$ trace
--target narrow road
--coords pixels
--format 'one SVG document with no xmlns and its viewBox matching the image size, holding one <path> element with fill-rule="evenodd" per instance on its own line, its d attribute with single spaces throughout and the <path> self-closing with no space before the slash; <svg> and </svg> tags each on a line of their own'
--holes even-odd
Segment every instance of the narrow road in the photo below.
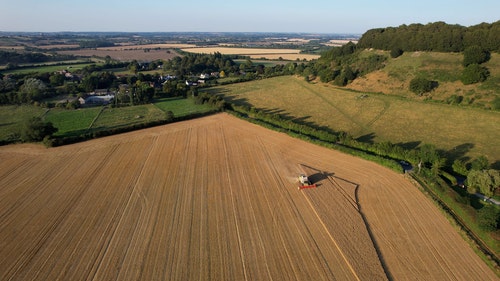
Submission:
<svg viewBox="0 0 500 281">
<path fill-rule="evenodd" d="M 500 201 L 493 199 L 484 195 L 480 193 L 475 193 L 475 196 L 479 197 L 481 200 L 497 205 L 497 206 L 500 205 Z"/>
</svg>

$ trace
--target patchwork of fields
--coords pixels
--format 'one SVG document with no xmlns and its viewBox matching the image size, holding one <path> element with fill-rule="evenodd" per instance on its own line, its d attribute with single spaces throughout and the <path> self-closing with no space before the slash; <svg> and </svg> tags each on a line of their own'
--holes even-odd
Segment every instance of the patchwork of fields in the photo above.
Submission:
<svg viewBox="0 0 500 281">
<path fill-rule="evenodd" d="M 274 49 L 252 48 L 244 48 L 222 47 L 198 47 L 194 48 L 185 48 L 181 50 L 192 53 L 209 54 L 213 54 L 217 52 L 226 55 L 237 55 L 248 56 L 253 59 L 257 59 L 264 58 L 272 60 L 276 60 L 280 58 L 284 60 L 309 60 L 318 59 L 321 55 L 307 54 L 301 54 L 299 49 Z"/>
<path fill-rule="evenodd" d="M 310 144 L 245 122 L 225 114 L 212 116 L 51 149 L 33 145 L 0 146 L 0 280 L 388 280 L 416 279 L 427 280 L 498 280 L 497 276 L 485 265 L 431 202 L 403 176 L 370 162 Z M 298 190 L 295 177 L 304 171 L 319 186 L 315 189 Z"/>
<path fill-rule="evenodd" d="M 58 130 L 54 135 L 58 137 L 78 136 L 83 134 L 109 130 L 119 128 L 123 128 L 150 122 L 161 121 L 166 119 L 166 112 L 171 111 L 175 117 L 183 117 L 194 114 L 202 114 L 212 110 L 209 104 L 196 105 L 192 99 L 178 98 L 164 98 L 155 100 L 154 103 L 127 107 L 114 108 L 110 107 L 94 107 L 82 108 L 75 110 L 69 110 L 58 108 L 54 108 L 48 109 L 34 106 L 22 105 L 2 106 L 0 113 L 0 132 L 0 141 L 8 140 L 9 136 L 18 133 L 19 128 L 23 126 L 23 122 L 32 117 L 43 117 L 45 121 L 51 122 Z"/>
</svg>

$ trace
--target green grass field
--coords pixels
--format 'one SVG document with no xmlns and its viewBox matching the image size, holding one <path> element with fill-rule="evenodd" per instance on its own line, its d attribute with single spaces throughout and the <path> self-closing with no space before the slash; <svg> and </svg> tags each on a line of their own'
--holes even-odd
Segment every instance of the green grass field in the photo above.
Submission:
<svg viewBox="0 0 500 281">
<path fill-rule="evenodd" d="M 0 72 L 3 74 L 18 74 L 41 73 L 50 73 L 63 70 L 73 71 L 78 70 L 90 65 L 95 64 L 94 62 L 89 62 L 73 61 L 71 62 L 67 62 L 62 64 L 58 64 L 39 66 L 34 66 L 18 69 L 8 70 L 4 70 Z"/>
<path fill-rule="evenodd" d="M 0 140 L 6 140 L 11 134 L 18 133 L 21 125 L 24 121 L 31 117 L 41 117 L 45 113 L 47 109 L 32 106 L 24 105 L 20 106 L 12 105 L 7 106 L 0 106 Z"/>
<path fill-rule="evenodd" d="M 46 121 L 52 122 L 55 127 L 59 129 L 55 136 L 77 136 L 88 131 L 93 121 L 99 114 L 101 107 L 92 107 L 94 108 L 89 108 L 73 110 L 59 109 L 50 109 L 44 117 Z"/>
<path fill-rule="evenodd" d="M 206 104 L 202 105 L 198 105 L 194 104 L 193 100 L 189 99 L 179 98 L 166 98 L 158 100 L 153 104 L 164 112 L 171 111 L 173 112 L 175 117 L 181 117 L 189 115 L 195 113 L 203 113 L 207 112 L 211 110 L 210 106 Z"/>
<path fill-rule="evenodd" d="M 26 105 L 22 106 L 4 106 L 0 107 L 0 141 L 8 140 L 11 135 L 19 132 L 19 129 L 23 122 L 29 118 L 36 116 L 41 117 L 46 121 L 51 122 L 59 130 L 54 136 L 65 137 L 78 136 L 82 134 L 110 129 L 127 127 L 132 125 L 157 121 L 166 120 L 166 111 L 172 111 L 175 117 L 183 117 L 192 114 L 211 112 L 212 108 L 208 105 L 196 105 L 192 99 L 176 98 L 165 98 L 156 101 L 154 104 L 150 104 L 116 108 L 91 107 L 74 110 L 61 109 L 57 108 L 47 109 L 39 107 Z"/>
<path fill-rule="evenodd" d="M 452 106 L 440 103 L 430 103 L 396 96 L 368 93 L 364 94 L 337 88 L 323 83 L 313 84 L 307 83 L 301 78 L 285 76 L 275 78 L 211 88 L 206 90 L 215 93 L 223 93 L 226 99 L 237 104 L 250 106 L 283 115 L 301 122 L 327 127 L 335 131 L 344 131 L 361 140 L 371 142 L 389 141 L 393 143 L 398 143 L 408 148 L 413 148 L 424 143 L 434 144 L 453 158 L 485 156 L 492 162 L 500 161 L 500 147 L 497 142 L 500 137 L 500 112 L 496 112 L 469 107 Z"/>
<path fill-rule="evenodd" d="M 104 109 L 95 122 L 92 127 L 92 130 L 100 130 L 110 128 L 116 128 L 153 121 L 156 121 L 165 119 L 165 113 L 155 106 L 151 104 L 141 105 L 127 107 L 115 108 L 108 108 Z"/>
</svg>

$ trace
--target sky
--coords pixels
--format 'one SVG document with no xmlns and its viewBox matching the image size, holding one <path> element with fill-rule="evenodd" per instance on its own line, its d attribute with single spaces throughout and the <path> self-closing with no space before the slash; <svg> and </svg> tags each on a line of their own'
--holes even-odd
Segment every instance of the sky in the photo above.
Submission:
<svg viewBox="0 0 500 281">
<path fill-rule="evenodd" d="M 465 26 L 475 25 L 484 22 L 491 23 L 500 20 L 500 0 L 417 0 L 413 1 L 369 0 L 254 0 L 250 1 L 222 0 L 180 0 L 176 1 L 164 0 L 89 0 L 81 1 L 59 0 L 0 0 L 0 31 L 47 32 L 71 31 L 78 32 L 255 32 L 274 32 L 344 34 L 361 34 L 370 29 L 416 23 L 425 24 L 438 21 Z"/>
</svg>

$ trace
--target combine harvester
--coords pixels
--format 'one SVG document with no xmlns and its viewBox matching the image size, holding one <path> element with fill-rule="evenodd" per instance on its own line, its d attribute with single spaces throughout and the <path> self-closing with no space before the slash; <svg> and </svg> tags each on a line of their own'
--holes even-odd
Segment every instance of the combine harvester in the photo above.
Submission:
<svg viewBox="0 0 500 281">
<path fill-rule="evenodd" d="M 298 178 L 299 180 L 299 184 L 298 188 L 299 190 L 307 188 L 316 188 L 316 184 L 312 184 L 306 175 L 302 174 L 300 174 Z"/>
</svg>

